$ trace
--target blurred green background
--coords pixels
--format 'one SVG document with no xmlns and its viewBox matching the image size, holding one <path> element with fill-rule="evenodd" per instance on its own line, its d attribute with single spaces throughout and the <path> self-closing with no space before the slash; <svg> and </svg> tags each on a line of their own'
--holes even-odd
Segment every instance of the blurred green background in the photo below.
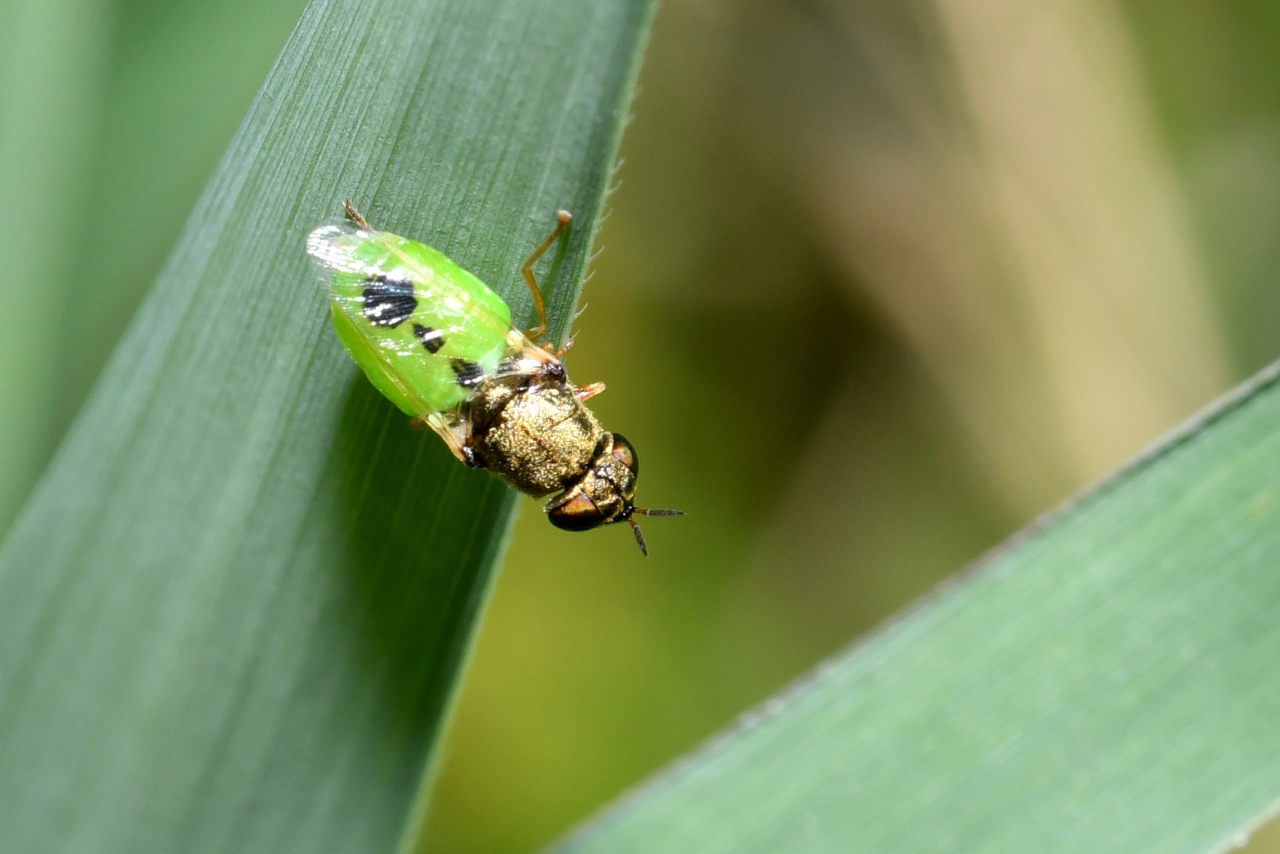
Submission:
<svg viewBox="0 0 1280 854">
<path fill-rule="evenodd" d="M 541 844 L 881 621 L 1030 519 L 1105 472 L 1280 351 L 1280 5 L 1258 1 L 880 0 L 666 0 L 655 25 L 619 177 L 570 363 L 575 380 L 609 382 L 595 410 L 645 458 L 640 503 L 684 508 L 690 516 L 646 523 L 652 558 L 643 561 L 624 530 L 573 536 L 550 529 L 534 502 L 526 505 L 463 689 L 434 801 L 425 847 L 436 852 L 524 852 Z M 302 0 L 5 0 L 0 20 L 0 280 L 9 309 L 0 313 L 0 524 L 7 527 L 90 387 L 302 8 Z M 1264 832 L 1250 849 L 1280 851 Z"/>
</svg>

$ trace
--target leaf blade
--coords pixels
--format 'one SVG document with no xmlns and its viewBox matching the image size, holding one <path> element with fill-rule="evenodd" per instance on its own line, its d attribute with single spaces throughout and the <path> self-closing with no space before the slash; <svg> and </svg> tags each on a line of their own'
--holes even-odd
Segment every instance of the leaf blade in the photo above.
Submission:
<svg viewBox="0 0 1280 854">
<path fill-rule="evenodd" d="M 521 307 L 517 266 L 557 207 L 572 206 L 585 226 L 597 218 L 651 7 L 645 2 L 567 3 L 547 11 L 532 2 L 312 2 L 274 67 L 162 273 L 0 555 L 0 739 L 0 839 L 15 850 L 386 850 L 414 833 L 407 827 L 502 545 L 515 498 L 503 484 L 458 466 L 437 442 L 408 432 L 404 418 L 367 387 L 335 340 L 302 249 L 305 233 L 352 195 L 382 227 L 430 240 Z M 548 300 L 556 326 L 563 332 L 580 285 L 592 228 L 571 235 Z"/>
</svg>

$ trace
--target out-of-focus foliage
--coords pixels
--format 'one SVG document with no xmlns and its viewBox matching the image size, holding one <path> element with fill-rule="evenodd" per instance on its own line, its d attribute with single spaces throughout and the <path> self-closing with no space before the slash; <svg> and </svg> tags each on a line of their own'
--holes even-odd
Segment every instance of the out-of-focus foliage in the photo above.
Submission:
<svg viewBox="0 0 1280 854">
<path fill-rule="evenodd" d="M 625 537 L 561 537 L 530 512 L 522 519 L 466 684 L 431 828 L 435 851 L 520 851 L 546 840 L 907 602 L 1028 519 L 1104 472 L 1280 350 L 1280 293 L 1271 274 L 1280 204 L 1266 147 L 1216 161 L 1224 182 L 1206 198 L 1187 151 L 1254 134 L 1280 118 L 1280 100 L 1267 98 L 1277 65 L 1266 4 L 935 3 L 670 0 L 660 9 L 624 151 L 626 161 L 570 363 L 574 377 L 610 382 L 597 410 L 644 455 L 643 502 L 685 507 L 690 518 L 650 523 L 651 560 L 629 567 Z M 1237 111 L 1210 111 L 1220 90 L 1251 92 Z M 1204 63 L 1214 86 L 1187 72 L 1185 62 Z"/>
<path fill-rule="evenodd" d="M 1123 6 L 1127 10 L 1152 99 L 1160 115 L 1222 316 L 1235 364 L 1248 373 L 1275 358 L 1280 331 L 1280 171 L 1280 63 L 1276 60 L 1280 37 L 1280 6 L 1254 0 L 1207 4 L 1186 0 L 1128 0 Z"/>
</svg>

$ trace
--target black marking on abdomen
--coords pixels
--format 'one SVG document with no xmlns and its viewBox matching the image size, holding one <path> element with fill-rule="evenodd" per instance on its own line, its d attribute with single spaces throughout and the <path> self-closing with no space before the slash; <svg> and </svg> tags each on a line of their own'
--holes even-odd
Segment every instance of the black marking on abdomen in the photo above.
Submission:
<svg viewBox="0 0 1280 854">
<path fill-rule="evenodd" d="M 363 293 L 364 305 L 362 311 L 363 316 L 373 325 L 394 328 L 410 318 L 418 306 L 412 283 L 404 281 L 389 279 L 384 276 L 378 276 L 367 281 Z"/>
<path fill-rule="evenodd" d="M 451 366 L 457 377 L 457 384 L 465 388 L 473 388 L 482 382 L 484 378 L 484 371 L 477 363 L 461 358 L 452 358 Z"/>
<path fill-rule="evenodd" d="M 442 331 L 430 327 L 414 323 L 413 328 L 414 334 L 431 354 L 437 353 L 446 343 Z"/>
</svg>

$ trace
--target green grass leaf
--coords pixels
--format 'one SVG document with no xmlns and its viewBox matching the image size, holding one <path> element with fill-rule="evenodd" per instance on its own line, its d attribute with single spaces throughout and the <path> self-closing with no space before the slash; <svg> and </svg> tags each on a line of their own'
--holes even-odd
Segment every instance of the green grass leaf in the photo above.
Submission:
<svg viewBox="0 0 1280 854">
<path fill-rule="evenodd" d="M 16 0 L 0 7 L 0 196 L 6 200 L 0 219 L 0 300 L 24 310 L 0 313 L 0 540 L 51 456 L 178 235 L 189 212 L 305 5 L 301 0 L 166 0 L 161 9 L 149 0 Z M 58 317 L 57 336 L 30 316 Z"/>
<path fill-rule="evenodd" d="M 57 427 L 56 411 L 57 365 L 62 344 L 46 325 L 29 321 L 31 316 L 64 316 L 76 260 L 66 247 L 62 224 L 79 221 L 89 198 L 87 163 L 102 101 L 101 80 L 108 53 L 110 0 L 12 0 L 0 7 L 0 197 L 0 271 L 0 297 L 10 309 L 0 312 L 0 478 L 0 537 L 4 532 L 54 444 Z"/>
<path fill-rule="evenodd" d="M 646 852 L 962 851 L 967 852 L 1207 852 L 1224 850 L 1274 808 L 1280 787 L 1280 514 L 1280 366 L 1113 478 L 1005 546 L 967 576 L 748 717 L 743 725 L 648 784 L 555 850 L 567 854 Z"/>
<path fill-rule="evenodd" d="M 324 294 L 302 252 L 303 236 L 350 196 L 377 226 L 432 242 L 509 297 L 518 317 L 530 314 L 517 267 L 564 206 L 579 216 L 546 279 L 555 329 L 566 331 L 605 193 L 652 4 L 627 1 L 356 0 L 310 4 L 212 179 L 161 275 L 0 552 L 0 849 L 19 851 L 382 851 L 412 845 L 439 734 L 516 502 L 510 490 L 487 475 L 461 468 L 434 437 L 420 435 L 358 375 L 328 327 Z"/>
</svg>

